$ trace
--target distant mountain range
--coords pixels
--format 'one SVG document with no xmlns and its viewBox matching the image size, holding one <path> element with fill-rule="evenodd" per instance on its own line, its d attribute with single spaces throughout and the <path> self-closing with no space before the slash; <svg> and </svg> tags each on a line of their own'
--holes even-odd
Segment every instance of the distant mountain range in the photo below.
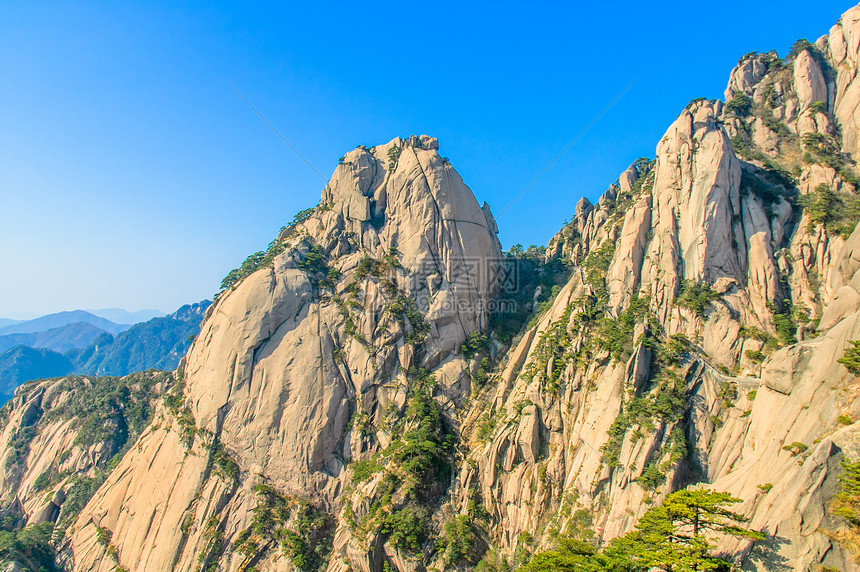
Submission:
<svg viewBox="0 0 860 572">
<path fill-rule="evenodd" d="M 130 312 L 120 308 L 105 308 L 101 309 L 90 309 L 86 311 L 97 316 L 107 319 L 118 324 L 134 324 L 147 321 L 153 318 L 166 316 L 166 313 L 153 309 L 145 309 L 134 312 Z"/>
<path fill-rule="evenodd" d="M 211 302 L 205 301 L 183 306 L 174 313 L 132 325 L 115 323 L 105 318 L 83 310 L 57 313 L 0 327 L 0 402 L 9 399 L 18 385 L 32 379 L 62 376 L 71 373 L 110 375 L 122 375 L 151 368 L 170 370 L 175 369 L 199 329 L 204 314 Z M 136 316 L 149 311 L 131 313 L 120 310 L 113 316 Z"/>
<path fill-rule="evenodd" d="M 107 333 L 105 330 L 86 322 L 76 322 L 44 331 L 29 333 L 13 333 L 0 336 L 0 352 L 18 345 L 23 345 L 35 348 L 46 348 L 60 353 L 89 346 L 99 336 Z"/>
<path fill-rule="evenodd" d="M 183 306 L 172 314 L 135 325 L 115 337 L 105 334 L 96 339 L 93 344 L 81 351 L 73 351 L 65 354 L 74 360 L 76 373 L 87 374 L 123 376 L 135 371 L 141 371 L 151 368 L 173 370 L 190 345 L 191 340 L 198 333 L 203 316 L 211 302 L 207 300 L 195 304 Z"/>
<path fill-rule="evenodd" d="M 96 310 L 76 310 L 55 313 L 28 320 L 17 320 L 6 318 L 0 318 L 0 353 L 17 345 L 23 345 L 34 348 L 45 348 L 61 353 L 76 349 L 86 348 L 102 334 L 116 335 L 137 324 L 165 314 L 157 310 L 143 310 L 131 312 L 118 308 L 107 308 Z"/>
<path fill-rule="evenodd" d="M 41 317 L 0 327 L 0 336 L 11 334 L 30 333 L 42 332 L 75 323 L 82 322 L 90 324 L 112 334 L 117 334 L 129 328 L 132 324 L 119 324 L 107 319 L 83 310 L 72 310 L 46 315 Z"/>
<path fill-rule="evenodd" d="M 72 372 L 74 367 L 70 359 L 58 353 L 48 349 L 40 349 L 19 345 L 0 354 L 0 397 L 4 402 L 12 396 L 16 387 L 27 380 L 62 376 Z"/>
</svg>

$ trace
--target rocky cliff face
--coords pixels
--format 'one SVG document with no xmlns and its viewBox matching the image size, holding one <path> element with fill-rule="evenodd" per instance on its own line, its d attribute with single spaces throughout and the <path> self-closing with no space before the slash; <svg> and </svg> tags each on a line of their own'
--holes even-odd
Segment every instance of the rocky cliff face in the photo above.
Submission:
<svg viewBox="0 0 860 572">
<path fill-rule="evenodd" d="M 150 371 L 130 375 L 123 378 L 74 376 L 26 383 L 17 389 L 13 398 L 0 411 L 3 427 L 0 437 L 3 471 L 0 475 L 0 500 L 4 515 L 27 524 L 54 523 L 58 533 L 69 527 L 113 466 L 132 446 L 139 435 L 150 426 L 152 411 L 160 395 L 174 383 L 173 376 L 165 372 Z"/>
<path fill-rule="evenodd" d="M 857 455 L 857 419 L 856 377 L 837 361 L 858 335 L 857 258 L 857 186 L 853 90 L 860 10 L 854 8 L 814 46 L 799 42 L 785 61 L 772 54 L 747 54 L 731 74 L 725 102 L 694 100 L 659 141 L 655 161 L 638 161 L 593 205 L 583 200 L 577 206 L 575 219 L 551 241 L 548 255 L 569 258 L 574 264 L 573 276 L 543 317 L 510 354 L 496 384 L 466 416 L 464 434 L 472 428 L 471 451 L 458 477 L 459 510 L 477 490 L 495 525 L 493 538 L 507 554 L 547 544 L 555 533 L 583 534 L 589 524 L 604 541 L 626 532 L 659 496 L 686 485 L 703 483 L 739 497 L 752 527 L 769 535 L 754 546 L 725 541 L 720 548 L 748 569 L 809 570 L 821 565 L 856 570 L 855 558 L 834 538 L 840 525 L 826 509 L 836 487 L 840 457 Z"/>
<path fill-rule="evenodd" d="M 363 569 L 377 569 L 386 535 L 379 532 L 360 546 L 338 526 L 349 464 L 391 445 L 394 431 L 369 430 L 402 417 L 413 400 L 416 379 L 432 375 L 436 382 L 432 404 L 450 421 L 469 395 L 470 370 L 460 351 L 469 334 L 487 330 L 490 302 L 495 296 L 494 266 L 501 258 L 495 224 L 487 207 L 481 208 L 457 174 L 438 153 L 435 139 L 416 137 L 346 154 L 323 193 L 320 205 L 284 230 L 267 255 L 270 260 L 218 296 L 184 364 L 184 392 L 173 412 L 163 411 L 161 426 L 145 434 L 111 474 L 103 488 L 82 513 L 69 537 L 68 554 L 76 569 L 95 569 L 116 565 L 96 536 L 101 527 L 118 539 L 116 562 L 135 570 L 195 570 L 202 565 L 228 570 L 290 567 L 274 537 L 299 517 L 290 511 L 304 502 L 320 519 L 313 531 L 323 557 L 336 562 L 352 559 Z M 269 531 L 253 525 L 263 503 L 280 506 L 285 512 Z M 239 538 L 254 544 L 253 552 L 224 550 Z"/>
<path fill-rule="evenodd" d="M 343 156 L 317 207 L 299 214 L 270 245 L 228 276 L 177 376 L 177 384 L 162 383 L 152 419 L 129 448 L 103 443 L 58 459 L 76 438 L 75 426 L 43 413 L 78 386 L 37 385 L 15 397 L 0 441 L 7 453 L 4 503 L 29 522 L 58 520 L 69 527 L 59 543 L 63 565 L 73 570 L 386 570 L 470 569 L 484 556 L 485 570 L 507 559 L 503 569 L 564 535 L 605 541 L 629 531 L 645 511 L 673 491 L 694 484 L 732 493 L 765 541 L 722 540 L 718 550 L 746 570 L 858 570 L 845 521 L 830 512 L 843 458 L 860 458 L 858 378 L 838 361 L 860 333 L 860 202 L 857 190 L 860 6 L 814 44 L 798 42 L 784 61 L 773 53 L 745 55 L 731 74 L 724 101 L 694 100 L 657 144 L 655 160 L 638 159 L 595 204 L 579 200 L 573 220 L 552 239 L 540 267 L 534 253 L 502 255 L 489 209 L 480 205 L 428 136 L 397 139 L 379 147 L 360 147 Z M 66 508 L 68 477 L 49 478 L 50 503 L 32 483 L 51 462 L 84 474 L 113 456 L 86 507 Z M 511 341 L 500 330 L 513 316 L 531 318 Z M 32 442 L 22 454 L 16 436 L 26 428 Z"/>
</svg>

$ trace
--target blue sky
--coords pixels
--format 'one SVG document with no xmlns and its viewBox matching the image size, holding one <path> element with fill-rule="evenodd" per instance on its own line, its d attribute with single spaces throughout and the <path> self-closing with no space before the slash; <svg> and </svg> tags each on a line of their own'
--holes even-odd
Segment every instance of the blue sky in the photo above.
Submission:
<svg viewBox="0 0 860 572">
<path fill-rule="evenodd" d="M 225 78 L 237 87 L 328 178 L 341 154 L 359 144 L 381 144 L 397 136 L 426 133 L 438 137 L 442 149 L 481 201 L 487 201 L 497 214 L 632 80 L 633 87 L 498 221 L 503 244 L 545 244 L 570 215 L 581 195 L 594 199 L 638 156 L 652 156 L 658 139 L 691 98 L 721 98 L 730 70 L 744 52 L 776 50 L 784 56 L 794 39 L 822 36 L 851 4 L 843 2 L 729 2 L 719 4 L 686 2 L 433 3 L 255 4 L 220 2 L 4 2 L 0 12 L 0 309 L 0 317 L 91 307 L 157 308 L 166 311 L 212 295 L 226 272 L 269 242 L 297 210 L 316 204 L 324 183 L 228 88 Z"/>
</svg>

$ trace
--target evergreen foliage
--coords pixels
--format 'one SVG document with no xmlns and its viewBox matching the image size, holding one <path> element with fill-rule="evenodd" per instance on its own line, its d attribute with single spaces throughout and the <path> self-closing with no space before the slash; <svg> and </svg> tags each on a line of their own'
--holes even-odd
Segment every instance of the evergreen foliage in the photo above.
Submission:
<svg viewBox="0 0 860 572">
<path fill-rule="evenodd" d="M 676 299 L 676 304 L 692 311 L 701 318 L 704 318 L 706 310 L 713 302 L 719 299 L 720 295 L 711 288 L 707 283 L 688 280 L 684 280 L 681 287 L 681 291 L 679 295 Z"/>
<path fill-rule="evenodd" d="M 650 431 L 656 428 L 657 423 L 671 424 L 679 422 L 686 409 L 685 395 L 686 391 L 684 383 L 678 376 L 668 372 L 652 391 L 642 396 L 631 396 L 623 405 L 621 413 L 615 419 L 609 429 L 609 439 L 601 448 L 602 456 L 601 461 L 611 467 L 617 466 L 624 438 L 631 429 L 635 428 L 639 436 L 643 430 Z M 681 432 L 676 456 L 682 456 L 686 445 Z M 655 480 L 653 474 L 649 480 L 652 484 Z"/>
<path fill-rule="evenodd" d="M 345 516 L 354 534 L 365 534 L 371 531 L 379 531 L 388 536 L 388 541 L 399 550 L 415 553 L 429 537 L 431 512 L 428 505 L 434 498 L 431 490 L 435 485 L 447 482 L 450 472 L 454 436 L 445 425 L 440 406 L 432 395 L 436 381 L 425 371 L 416 369 L 409 372 L 410 384 L 406 410 L 403 418 L 397 421 L 392 428 L 392 443 L 369 459 L 353 465 L 353 482 L 358 483 L 383 471 L 384 475 L 370 502 L 370 510 L 359 522 L 355 522 L 351 506 L 345 506 Z"/>
<path fill-rule="evenodd" d="M 848 340 L 848 344 L 852 344 L 850 348 L 846 348 L 845 351 L 837 361 L 846 367 L 846 369 L 855 375 L 860 375 L 860 340 Z"/>
<path fill-rule="evenodd" d="M 843 471 L 839 478 L 840 487 L 838 492 L 835 496 L 831 506 L 833 513 L 848 520 L 851 525 L 860 531 L 860 459 L 856 460 L 845 458 L 841 461 L 841 466 Z"/>
<path fill-rule="evenodd" d="M 668 572 L 729 571 L 731 563 L 713 554 L 716 535 L 727 535 L 754 540 L 764 539 L 764 535 L 740 526 L 747 520 L 743 516 L 730 510 L 730 506 L 741 501 L 727 494 L 704 489 L 678 491 L 668 495 L 661 506 L 651 508 L 641 518 L 634 531 L 613 540 L 602 551 L 584 542 L 571 539 L 561 539 L 557 548 L 536 554 L 522 570 L 526 572 L 606 572 L 615 571 L 640 572 L 661 571 Z"/>
<path fill-rule="evenodd" d="M 339 270 L 328 267 L 328 255 L 320 245 L 314 244 L 298 263 L 298 266 L 307 273 L 312 283 L 318 288 L 334 286 L 340 276 Z"/>
<path fill-rule="evenodd" d="M 33 525 L 18 529 L 13 518 L 5 516 L 0 523 L 0 564 L 7 565 L 14 563 L 20 568 L 9 568 L 31 572 L 53 572 L 61 570 L 55 562 L 56 552 L 51 542 L 53 531 L 53 524 L 49 522 Z"/>
<path fill-rule="evenodd" d="M 739 116 L 745 116 L 750 112 L 752 105 L 752 99 L 741 91 L 735 91 L 731 100 L 726 103 L 725 108 L 726 112 L 735 114 Z"/>
<path fill-rule="evenodd" d="M 855 375 L 860 375 L 860 340 L 849 340 L 851 347 L 845 349 L 843 356 L 839 359 L 837 361 L 845 366 L 849 371 Z"/>
<path fill-rule="evenodd" d="M 273 543 L 277 543 L 283 552 L 298 569 L 312 571 L 324 569 L 332 546 L 334 522 L 331 516 L 307 500 L 282 494 L 269 485 L 261 484 L 255 487 L 257 503 L 252 512 L 253 516 L 250 527 L 240 532 L 233 544 L 232 549 L 245 555 L 244 566 L 248 565 L 259 553 Z"/>
<path fill-rule="evenodd" d="M 472 561 L 476 554 L 475 533 L 469 515 L 459 515 L 446 522 L 443 527 L 443 535 L 438 549 L 443 553 L 443 561 L 446 567 Z"/>
<path fill-rule="evenodd" d="M 490 315 L 490 329 L 498 340 L 507 343 L 525 327 L 532 327 L 540 313 L 546 310 L 569 276 L 569 269 L 560 258 L 545 260 L 546 248 L 532 245 L 525 249 L 520 245 L 514 245 L 501 261 L 498 261 L 500 274 L 509 278 L 508 284 L 503 284 L 502 296 L 504 303 Z M 539 287 L 540 293 L 535 301 L 535 294 Z"/>
<path fill-rule="evenodd" d="M 285 251 L 287 247 L 286 239 L 296 232 L 297 227 L 307 221 L 317 210 L 324 211 L 328 208 L 325 204 L 302 210 L 296 214 L 290 224 L 282 228 L 279 236 L 269 244 L 266 250 L 253 253 L 246 258 L 240 267 L 230 271 L 222 281 L 217 296 L 236 285 L 252 273 L 262 268 L 272 267 L 275 257 Z"/>
<path fill-rule="evenodd" d="M 841 235 L 844 239 L 851 235 L 860 219 L 860 197 L 847 191 L 837 192 L 823 182 L 812 191 L 800 197 L 798 203 L 803 209 L 808 218 L 808 227 L 811 231 L 815 226 L 822 226 L 829 232 Z"/>
</svg>

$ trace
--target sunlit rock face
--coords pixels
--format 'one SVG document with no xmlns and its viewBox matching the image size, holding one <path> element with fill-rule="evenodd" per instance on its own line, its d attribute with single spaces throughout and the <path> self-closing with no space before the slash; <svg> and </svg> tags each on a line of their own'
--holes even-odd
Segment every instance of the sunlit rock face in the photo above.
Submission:
<svg viewBox="0 0 860 572">
<path fill-rule="evenodd" d="M 70 454 L 62 468 L 107 477 L 66 532 L 60 557 L 73 570 L 296 570 L 360 571 L 470 569 L 488 552 L 509 559 L 552 546 L 559 534 L 607 541 L 631 531 L 641 516 L 673 491 L 696 485 L 728 492 L 741 500 L 735 507 L 768 539 L 755 543 L 717 538 L 719 552 L 745 570 L 859 570 L 845 539 L 846 524 L 829 509 L 839 485 L 842 458 L 860 458 L 858 378 L 838 361 L 860 334 L 860 198 L 857 193 L 860 8 L 853 8 L 815 44 L 797 44 L 785 61 L 770 53 L 746 55 L 731 73 L 723 101 L 694 100 L 656 143 L 654 159 L 639 159 L 595 203 L 571 197 L 572 218 L 543 251 L 502 255 L 490 207 L 480 205 L 430 136 L 410 137 L 344 154 L 317 205 L 288 224 L 266 252 L 253 257 L 227 279 L 173 382 L 160 385 L 152 420 L 107 470 L 110 441 Z M 44 413 L 74 392 L 45 382 L 15 396 L 0 437 L 6 456 L 16 454 L 16 434 L 34 426 L 30 450 L 4 473 L 5 502 L 32 523 L 62 519 L 68 480 L 36 492 L 35 481 L 77 437 L 72 423 Z M 444 524 L 462 516 L 476 533 L 470 556 L 452 563 Z M 502 335 L 503 309 L 520 319 L 515 336 Z"/>
<path fill-rule="evenodd" d="M 120 549 L 120 560 L 131 569 L 196 569 L 198 554 L 211 552 L 211 533 L 203 524 L 217 514 L 227 536 L 247 528 L 253 518 L 254 486 L 264 482 L 293 497 L 312 500 L 336 519 L 347 477 L 347 463 L 384 447 L 391 438 L 382 433 L 375 439 L 355 428 L 356 417 L 378 426 L 385 416 L 404 413 L 410 388 L 409 371 L 431 372 L 437 383 L 435 398 L 453 426 L 456 413 L 470 394 L 470 365 L 460 351 L 470 333 L 487 331 L 492 303 L 496 298 L 501 253 L 495 223 L 487 206 L 481 207 L 454 169 L 438 153 L 437 140 L 424 136 L 347 152 L 322 194 L 320 206 L 281 233 L 278 253 L 267 266 L 249 274 L 220 295 L 207 316 L 183 367 L 188 412 L 201 436 L 189 450 L 166 412 L 163 426 L 144 436 L 82 515 L 69 545 L 77 568 L 97 569 L 106 556 L 95 535 L 98 527 L 108 528 L 115 538 L 135 538 Z M 236 482 L 224 482 L 212 468 L 212 442 L 232 458 L 241 472 Z M 244 561 L 241 554 L 211 554 L 225 569 L 239 569 Z M 278 570 L 281 553 L 272 550 L 268 564 Z M 351 541 L 339 539 L 335 551 L 346 553 Z M 373 567 L 373 555 L 363 557 Z"/>
</svg>

